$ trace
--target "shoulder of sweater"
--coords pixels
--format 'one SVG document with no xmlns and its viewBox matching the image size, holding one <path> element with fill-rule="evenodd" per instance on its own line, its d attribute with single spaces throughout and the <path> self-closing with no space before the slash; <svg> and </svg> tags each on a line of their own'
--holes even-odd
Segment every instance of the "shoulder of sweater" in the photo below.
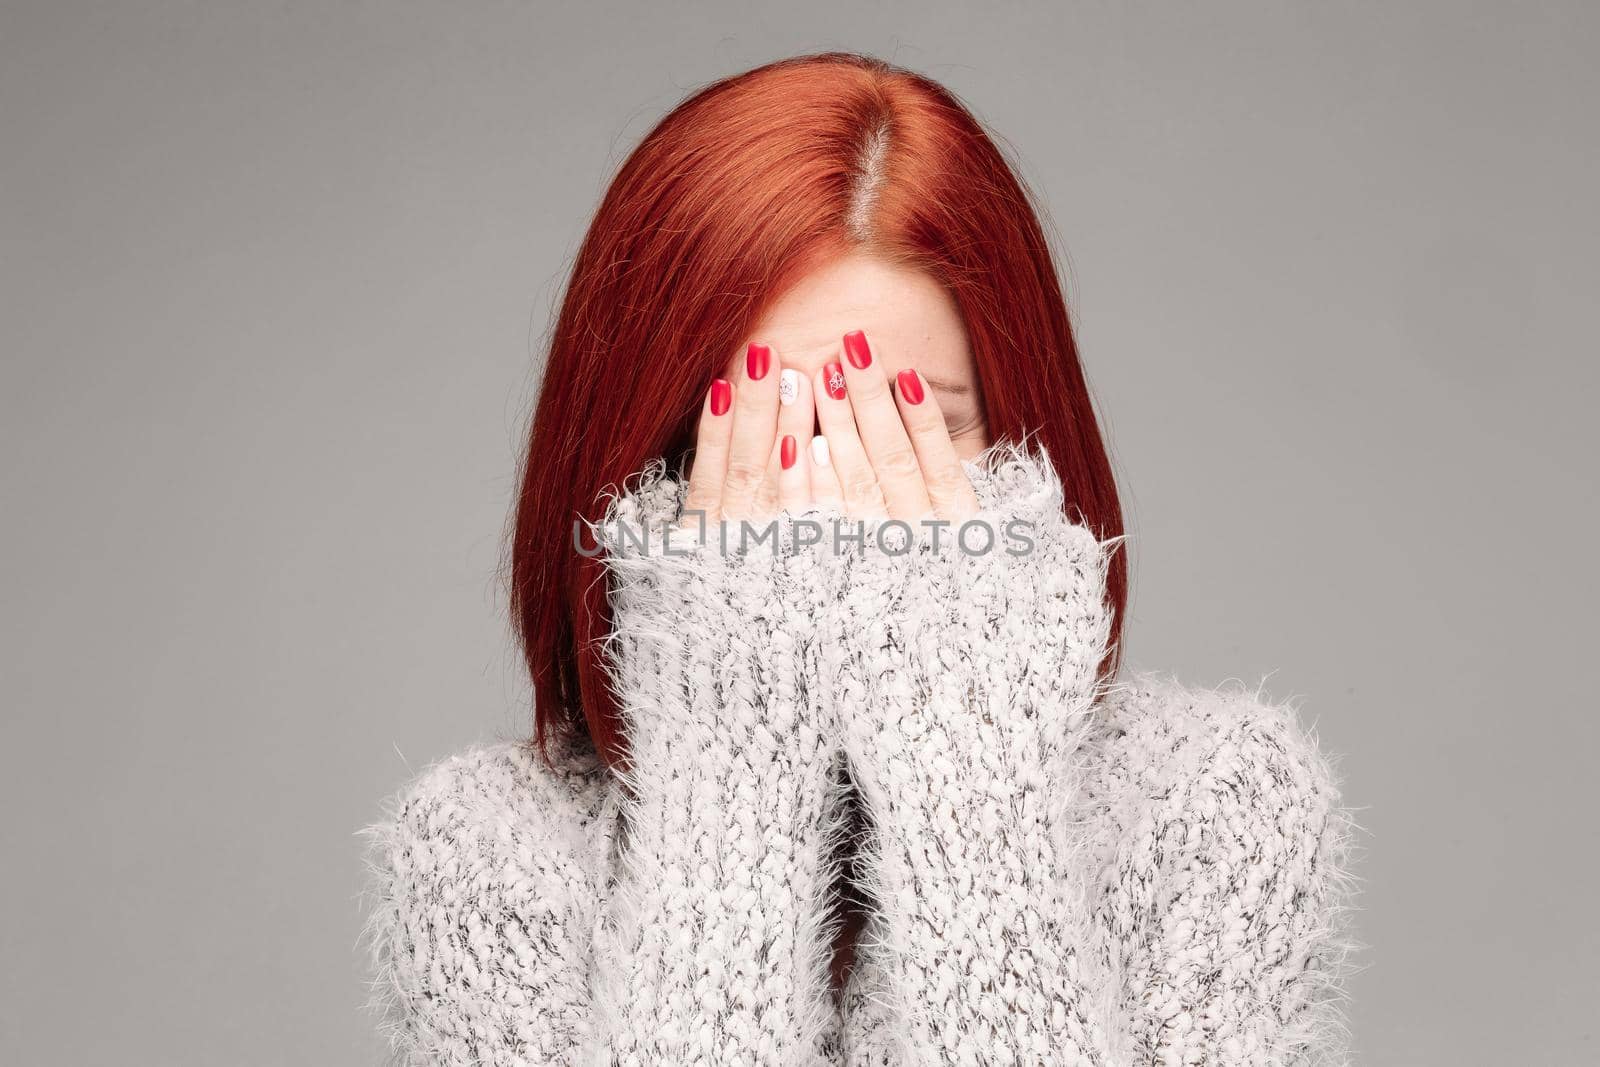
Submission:
<svg viewBox="0 0 1600 1067">
<path fill-rule="evenodd" d="M 1168 675 L 1144 671 L 1129 673 L 1110 686 L 1102 700 L 1103 727 L 1121 749 L 1142 753 L 1146 758 L 1137 762 L 1180 776 L 1214 773 L 1225 768 L 1245 768 L 1256 774 L 1291 775 L 1330 799 L 1338 794 L 1333 757 L 1318 740 L 1313 725 L 1306 720 L 1297 701 L 1271 698 L 1260 685 L 1254 689 L 1237 681 L 1214 687 L 1188 685 Z"/>
<path fill-rule="evenodd" d="M 444 847 L 472 836 L 461 831 L 513 832 L 552 846 L 588 847 L 586 830 L 597 819 L 608 793 L 609 774 L 595 757 L 566 742 L 552 747 L 553 766 L 545 761 L 531 742 L 502 740 L 471 745 L 426 767 L 387 801 L 384 819 L 374 830 Z"/>
<path fill-rule="evenodd" d="M 529 742 L 497 741 L 473 745 L 427 766 L 385 802 L 381 819 L 364 829 L 368 895 L 372 898 L 372 923 L 379 923 L 443 899 L 470 909 L 476 896 L 511 885 L 531 886 L 551 907 L 563 908 L 567 897 L 580 899 L 591 891 L 607 841 L 605 831 L 610 775 L 599 762 L 563 745 L 551 767 Z"/>
</svg>

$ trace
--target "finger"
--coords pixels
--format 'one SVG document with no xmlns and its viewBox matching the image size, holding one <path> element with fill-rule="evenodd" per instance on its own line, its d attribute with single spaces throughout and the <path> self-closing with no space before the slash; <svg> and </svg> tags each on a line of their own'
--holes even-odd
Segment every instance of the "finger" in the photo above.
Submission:
<svg viewBox="0 0 1600 1067">
<path fill-rule="evenodd" d="M 874 518 L 886 515 L 885 503 L 871 462 L 858 435 L 848 393 L 846 376 L 839 362 L 830 362 L 815 374 L 813 384 L 820 428 L 827 441 L 832 465 L 841 493 L 845 515 L 852 518 Z"/>
<path fill-rule="evenodd" d="M 948 426 L 936 399 L 918 371 L 908 367 L 897 374 L 895 394 L 899 413 L 914 449 L 936 517 L 954 522 L 964 521 L 979 512 L 979 501 L 950 437 Z"/>
<path fill-rule="evenodd" d="M 695 450 L 680 525 L 690 528 L 699 528 L 701 522 L 709 525 L 721 520 L 722 487 L 725 479 L 733 421 L 731 413 L 734 386 L 725 379 L 714 380 L 705 397 L 697 429 Z"/>
<path fill-rule="evenodd" d="M 780 408 L 778 419 L 779 444 L 775 458 L 775 469 L 769 472 L 769 478 L 776 487 L 778 507 L 791 513 L 802 512 L 811 501 L 809 462 L 809 453 L 815 422 L 815 410 L 808 377 L 793 368 L 785 368 L 781 373 L 779 386 Z"/>
<path fill-rule="evenodd" d="M 826 509 L 840 511 L 844 509 L 842 491 L 831 460 L 829 443 L 826 436 L 819 434 L 811 438 L 809 470 L 812 500 Z"/>
<path fill-rule="evenodd" d="M 857 330 L 844 335 L 843 342 L 846 357 L 843 366 L 851 409 L 862 444 L 871 462 L 890 517 L 903 520 L 919 520 L 929 515 L 933 509 L 919 462 L 888 384 L 882 361 L 875 358 L 864 332 Z"/>
<path fill-rule="evenodd" d="M 735 384 L 732 432 L 722 490 L 721 513 L 725 520 L 738 521 L 753 517 L 757 494 L 766 475 L 775 440 L 778 399 L 778 375 L 773 372 L 773 355 L 770 346 L 753 342 L 748 345 L 744 366 Z"/>
<path fill-rule="evenodd" d="M 779 406 L 776 432 L 777 438 L 762 485 L 757 494 L 755 512 L 758 516 L 769 517 L 782 508 L 800 510 L 809 500 L 809 482 L 792 474 L 786 478 L 783 464 L 782 440 L 786 436 L 794 436 L 796 461 L 803 459 L 803 450 L 808 444 L 815 417 L 809 390 L 809 384 L 801 373 L 791 368 L 783 368 L 780 373 L 778 385 Z"/>
</svg>

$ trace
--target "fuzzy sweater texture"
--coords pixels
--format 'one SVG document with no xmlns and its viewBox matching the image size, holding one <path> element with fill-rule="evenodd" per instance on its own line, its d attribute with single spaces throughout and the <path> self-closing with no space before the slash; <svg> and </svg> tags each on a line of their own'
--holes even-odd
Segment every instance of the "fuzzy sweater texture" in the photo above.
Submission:
<svg viewBox="0 0 1600 1067">
<path fill-rule="evenodd" d="M 369 835 L 372 878 L 368 926 L 375 996 L 398 1063 L 499 1067 L 524 1064 L 1323 1064 L 1345 1062 L 1340 988 L 1348 969 L 1351 825 L 1329 764 L 1292 710 L 1246 690 L 1195 690 L 1149 675 L 1097 682 L 1110 628 L 1103 592 L 1109 546 L 1063 515 L 1061 485 L 1044 455 L 1004 443 L 966 464 L 996 546 L 950 531 L 868 526 L 865 545 L 805 544 L 801 521 L 836 518 L 820 511 L 781 516 L 777 539 L 726 551 L 623 536 L 622 530 L 659 532 L 676 517 L 685 487 L 656 463 L 614 501 L 596 532 L 605 547 L 614 619 L 606 658 L 631 744 L 628 768 L 609 772 L 583 740 L 559 740 L 551 768 L 526 743 L 483 744 L 433 766 L 399 794 Z M 834 898 L 848 851 L 870 911 L 842 997 L 829 988 Z M 850 797 L 865 808 L 867 830 L 846 842 Z"/>
</svg>

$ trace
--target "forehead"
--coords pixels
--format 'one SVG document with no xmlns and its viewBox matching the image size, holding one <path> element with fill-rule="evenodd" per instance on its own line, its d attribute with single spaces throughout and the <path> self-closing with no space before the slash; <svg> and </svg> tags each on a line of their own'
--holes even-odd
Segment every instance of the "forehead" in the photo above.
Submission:
<svg viewBox="0 0 1600 1067">
<path fill-rule="evenodd" d="M 784 364 L 808 371 L 839 358 L 843 334 L 862 329 L 889 372 L 913 366 L 926 375 L 970 383 L 976 373 L 960 311 L 944 287 L 924 273 L 865 254 L 853 254 L 820 267 L 780 296 L 758 323 L 749 340 L 770 344 Z M 742 345 L 736 358 L 743 359 Z"/>
</svg>

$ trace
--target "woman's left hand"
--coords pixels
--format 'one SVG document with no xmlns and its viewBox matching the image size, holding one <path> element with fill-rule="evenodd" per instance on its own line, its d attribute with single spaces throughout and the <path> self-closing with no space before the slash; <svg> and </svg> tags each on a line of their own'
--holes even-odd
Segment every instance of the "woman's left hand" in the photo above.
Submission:
<svg viewBox="0 0 1600 1067">
<path fill-rule="evenodd" d="M 843 359 L 825 365 L 813 375 L 812 392 L 829 462 L 811 462 L 813 496 L 819 500 L 840 500 L 846 515 L 852 518 L 886 517 L 913 523 L 929 517 L 959 523 L 977 513 L 980 504 L 952 441 L 943 414 L 925 379 L 912 367 L 901 370 L 891 391 L 883 361 L 873 352 L 863 331 L 853 331 L 843 337 Z"/>
<path fill-rule="evenodd" d="M 858 333 L 845 337 L 845 359 L 822 369 L 814 392 L 848 513 L 916 523 L 926 516 L 999 527 L 981 550 L 965 537 L 919 538 L 905 551 L 857 551 L 829 571 L 815 647 L 816 679 L 873 832 L 857 878 L 873 890 L 876 932 L 862 955 L 882 975 L 869 997 L 900 1008 L 892 1025 L 906 1063 L 950 1062 L 971 1048 L 1011 1063 L 1113 1064 L 1098 1006 L 1105 983 L 1084 920 L 1064 798 L 1074 795 L 1078 752 L 1086 739 L 1109 632 L 1102 549 L 1092 532 L 1065 517 L 1062 487 L 1046 454 L 1001 449 L 974 466 L 970 482 L 921 375 L 903 370 L 892 394 L 880 361 Z M 1017 522 L 1029 532 L 1026 542 L 1009 540 Z"/>
</svg>

